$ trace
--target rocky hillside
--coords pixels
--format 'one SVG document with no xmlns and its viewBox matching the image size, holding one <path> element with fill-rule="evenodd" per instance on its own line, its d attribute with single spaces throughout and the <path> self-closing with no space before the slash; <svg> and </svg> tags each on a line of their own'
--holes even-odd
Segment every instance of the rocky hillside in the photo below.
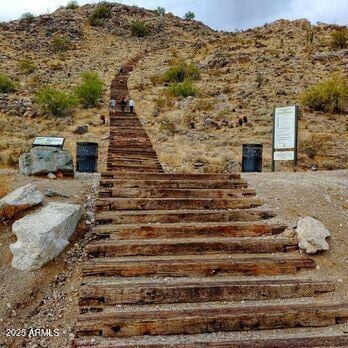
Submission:
<svg viewBox="0 0 348 348">
<path fill-rule="evenodd" d="M 238 168 L 241 157 L 241 143 L 263 143 L 265 147 L 265 167 L 269 166 L 271 146 L 272 107 L 298 103 L 304 90 L 318 81 L 327 79 L 334 71 L 347 79 L 348 69 L 348 51 L 331 49 L 331 34 L 337 27 L 323 24 L 312 26 L 306 20 L 288 21 L 282 20 L 243 32 L 234 33 L 216 32 L 199 22 L 183 20 L 170 14 L 160 16 L 153 11 L 117 4 L 109 4 L 107 14 L 93 27 L 90 18 L 98 5 L 88 5 L 75 9 L 61 9 L 51 14 L 0 24 L 0 72 L 11 78 L 17 85 L 16 92 L 0 95 L 0 163 L 3 167 L 16 165 L 18 155 L 29 147 L 34 136 L 40 134 L 62 135 L 66 137 L 66 147 L 74 153 L 76 141 L 93 140 L 101 142 L 102 158 L 106 148 L 108 127 L 100 124 L 100 115 L 105 114 L 110 82 L 121 63 L 139 54 L 145 56 L 132 75 L 130 87 L 140 116 L 146 127 L 162 162 L 170 170 L 226 171 Z M 347 160 L 347 115 L 309 111 L 302 107 L 300 126 L 300 166 L 304 168 L 315 166 L 329 169 L 345 167 Z M 33 102 L 33 95 L 43 87 L 49 85 L 66 90 L 72 89 L 79 83 L 81 72 L 90 70 L 98 72 L 105 83 L 104 99 L 99 108 L 76 108 L 71 117 L 58 118 L 47 117 Z M 196 96 L 185 98 L 168 96 L 168 83 L 162 83 L 161 76 L 170 67 L 182 61 L 193 61 L 200 71 L 201 78 L 195 82 Z M 132 36 L 131 23 L 136 20 L 146 23 L 149 32 L 143 37 Z M 74 131 L 78 125 L 88 125 L 88 134 L 76 135 Z M 235 127 L 236 119 L 245 115 L 248 119 L 246 125 Z M 23 69 L 23 60 L 31 62 L 34 69 Z"/>
</svg>

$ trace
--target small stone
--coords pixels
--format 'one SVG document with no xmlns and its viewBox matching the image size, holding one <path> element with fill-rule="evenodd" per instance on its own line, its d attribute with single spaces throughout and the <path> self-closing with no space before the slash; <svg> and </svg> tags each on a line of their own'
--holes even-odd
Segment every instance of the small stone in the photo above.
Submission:
<svg viewBox="0 0 348 348">
<path fill-rule="evenodd" d="M 55 174 L 51 173 L 50 172 L 47 176 L 47 178 L 52 179 L 56 179 L 57 178 Z"/>
</svg>

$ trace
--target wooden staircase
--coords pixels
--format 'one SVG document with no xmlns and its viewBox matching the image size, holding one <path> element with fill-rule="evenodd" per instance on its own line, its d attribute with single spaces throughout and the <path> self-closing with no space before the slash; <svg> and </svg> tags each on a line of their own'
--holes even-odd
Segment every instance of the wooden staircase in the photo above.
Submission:
<svg viewBox="0 0 348 348">
<path fill-rule="evenodd" d="M 303 269 L 315 269 L 315 262 L 298 251 L 296 238 L 285 235 L 286 226 L 266 223 L 275 214 L 261 208 L 263 202 L 238 174 L 182 174 L 164 173 L 149 139 L 137 116 L 117 111 L 111 118 L 107 172 L 102 174 L 97 211 L 95 233 L 96 239 L 87 246 L 87 260 L 82 266 L 83 279 L 79 298 L 80 314 L 75 327 L 77 338 L 73 345 L 80 347 L 339 347 L 348 346 L 348 336 L 331 328 L 348 320 L 348 304 L 318 301 L 315 296 L 335 290 L 331 281 L 309 279 L 298 273 Z M 126 72 L 117 76 L 112 83 L 112 97 L 118 101 L 128 94 L 127 78 L 140 56 L 126 64 Z"/>
</svg>

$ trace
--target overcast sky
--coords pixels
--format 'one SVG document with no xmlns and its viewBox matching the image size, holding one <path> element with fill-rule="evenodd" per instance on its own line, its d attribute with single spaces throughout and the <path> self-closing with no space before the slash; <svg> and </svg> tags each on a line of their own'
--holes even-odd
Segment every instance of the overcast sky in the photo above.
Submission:
<svg viewBox="0 0 348 348">
<path fill-rule="evenodd" d="M 114 2 L 119 2 L 131 5 L 136 5 L 151 9 L 161 6 L 178 16 L 182 16 L 189 10 L 195 12 L 197 19 L 216 29 L 228 30 L 241 29 L 262 25 L 265 23 L 281 18 L 294 19 L 306 17 L 314 23 L 318 21 L 337 24 L 348 25 L 348 0 L 141 0 L 120 0 Z M 54 11 L 57 7 L 68 4 L 69 0 L 11 0 L 13 1 L 0 0 L 0 21 L 6 21 L 19 18 L 23 12 L 30 12 L 34 14 L 40 14 Z M 77 0 L 81 4 L 99 2 L 95 0 L 86 1 L 84 0 Z"/>
</svg>

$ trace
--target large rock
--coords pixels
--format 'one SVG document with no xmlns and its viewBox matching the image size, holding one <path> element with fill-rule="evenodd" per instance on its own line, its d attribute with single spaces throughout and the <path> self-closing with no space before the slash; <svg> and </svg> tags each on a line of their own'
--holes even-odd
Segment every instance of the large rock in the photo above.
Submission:
<svg viewBox="0 0 348 348">
<path fill-rule="evenodd" d="M 12 266 L 20 270 L 34 270 L 38 269 L 51 260 L 58 256 L 69 243 L 69 240 L 75 230 L 78 223 L 81 217 L 81 207 L 77 205 L 62 203 L 52 202 L 37 212 L 27 216 L 17 221 L 13 224 L 12 229 L 17 238 L 17 242 L 9 246 L 13 255 Z"/>
<path fill-rule="evenodd" d="M 19 159 L 19 163 L 20 173 L 24 175 L 38 175 L 51 173 L 55 173 L 59 171 L 71 175 L 73 174 L 74 170 L 73 160 L 71 155 L 68 151 L 57 148 L 44 146 L 38 146 L 31 149 L 29 153 L 25 153 L 21 155 Z"/>
<path fill-rule="evenodd" d="M 319 251 L 325 250 L 329 250 L 329 245 L 325 239 L 330 236 L 330 233 L 321 222 L 311 217 L 308 216 L 298 221 L 298 225 L 296 230 L 298 237 L 299 243 L 299 247 L 307 252 L 305 253 L 313 254 Z"/>
<path fill-rule="evenodd" d="M 26 185 L 18 188 L 7 195 L 0 200 L 0 217 L 11 218 L 19 212 L 42 203 L 43 199 L 43 195 L 41 193 L 35 186 L 31 184 Z"/>
</svg>

